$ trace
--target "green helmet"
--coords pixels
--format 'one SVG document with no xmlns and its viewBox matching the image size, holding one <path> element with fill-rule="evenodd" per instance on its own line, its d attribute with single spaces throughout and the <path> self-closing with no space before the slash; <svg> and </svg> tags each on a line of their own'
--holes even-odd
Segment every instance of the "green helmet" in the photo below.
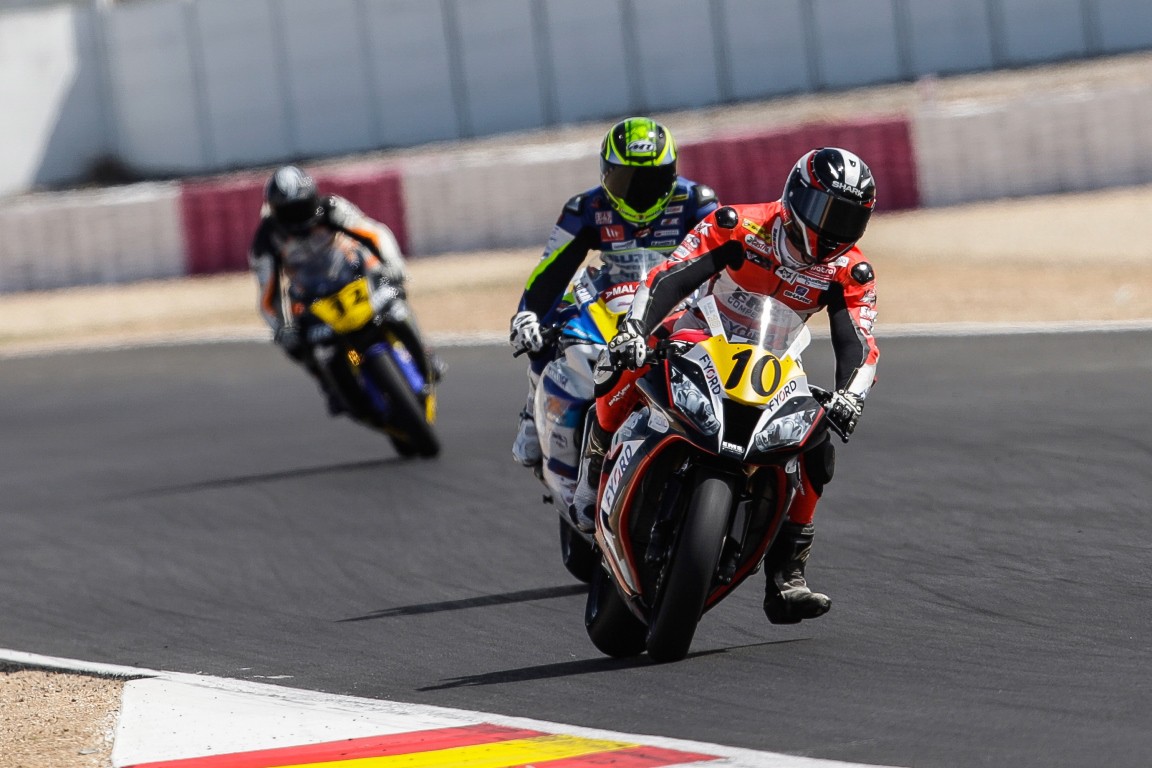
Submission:
<svg viewBox="0 0 1152 768">
<path fill-rule="evenodd" d="M 613 206 L 625 220 L 643 225 L 659 216 L 671 198 L 677 178 L 676 147 L 671 133 L 662 125 L 648 118 L 634 117 L 620 122 L 613 126 L 604 138 L 601 149 L 601 184 Z"/>
</svg>

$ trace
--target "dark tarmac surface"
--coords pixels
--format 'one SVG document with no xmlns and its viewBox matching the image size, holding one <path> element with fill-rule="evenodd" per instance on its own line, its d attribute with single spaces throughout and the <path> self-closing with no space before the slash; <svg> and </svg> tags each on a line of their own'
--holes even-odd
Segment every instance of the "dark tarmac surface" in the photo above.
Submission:
<svg viewBox="0 0 1152 768">
<path fill-rule="evenodd" d="M 1147 766 L 1152 745 L 1152 332 L 972 337 L 882 339 L 880 379 L 819 511 L 810 582 L 834 598 L 831 614 L 796 627 L 772 627 L 761 614 L 762 578 L 756 576 L 702 620 L 689 659 L 671 666 L 603 658 L 584 635 L 582 591 L 558 562 L 555 515 L 540 502 L 541 486 L 510 459 L 509 448 L 524 389 L 523 365 L 504 348 L 442 349 L 452 367 L 441 393 L 442 457 L 431 461 L 400 461 L 383 438 L 345 421 L 328 419 L 313 384 L 268 344 L 229 343 L 5 360 L 0 371 L 0 647 L 91 661 L 265 681 L 330 692 L 446 706 L 833 759 L 912 766 Z M 806 357 L 816 384 L 828 382 L 826 341 L 817 341 Z"/>
</svg>

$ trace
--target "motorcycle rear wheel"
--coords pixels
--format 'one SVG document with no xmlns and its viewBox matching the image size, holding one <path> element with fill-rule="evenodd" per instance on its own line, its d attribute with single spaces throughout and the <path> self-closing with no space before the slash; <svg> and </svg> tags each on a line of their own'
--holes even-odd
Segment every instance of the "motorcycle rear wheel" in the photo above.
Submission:
<svg viewBox="0 0 1152 768">
<path fill-rule="evenodd" d="M 594 571 L 598 565 L 599 559 L 592 545 L 569 524 L 562 519 L 559 522 L 560 545 L 562 561 L 569 573 L 582 582 L 590 584 Z"/>
<path fill-rule="evenodd" d="M 661 582 L 647 632 L 646 646 L 650 659 L 661 663 L 681 660 L 687 655 L 712 585 L 729 524 L 734 491 L 726 478 L 706 475 L 697 483 L 677 537 L 676 545 Z"/>
<path fill-rule="evenodd" d="M 389 354 L 367 357 L 362 370 L 373 379 L 373 383 L 387 394 L 393 409 L 392 419 L 396 429 L 402 434 L 392 439 L 402 456 L 417 455 L 428 458 L 437 456 L 440 450 L 439 441 L 432 427 L 426 420 L 424 407 Z"/>
<path fill-rule="evenodd" d="M 592 572 L 585 614 L 585 624 L 588 635 L 594 646 L 603 653 L 614 658 L 624 658 L 638 656 L 645 651 L 646 626 L 629 609 L 607 570 L 597 564 Z"/>
</svg>

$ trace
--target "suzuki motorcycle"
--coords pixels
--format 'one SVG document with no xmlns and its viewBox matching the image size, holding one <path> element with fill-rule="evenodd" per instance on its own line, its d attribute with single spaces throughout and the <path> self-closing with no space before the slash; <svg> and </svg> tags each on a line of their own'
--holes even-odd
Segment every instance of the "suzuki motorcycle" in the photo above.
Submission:
<svg viewBox="0 0 1152 768">
<path fill-rule="evenodd" d="M 665 254 L 647 249 L 612 254 L 612 263 L 583 269 L 571 287 L 557 321 L 544 329 L 545 342 L 558 345 L 558 356 L 543 370 L 535 395 L 534 412 L 543 458 L 536 474 L 547 490 L 543 502 L 554 505 L 560 517 L 559 527 L 562 561 L 571 574 L 581 581 L 589 582 L 598 563 L 591 536 L 578 530 L 569 515 L 586 433 L 587 420 L 593 417 L 594 384 L 593 375 L 598 355 L 616 334 L 619 320 L 629 309 L 637 290 L 649 272 L 667 258 Z"/>
<path fill-rule="evenodd" d="M 830 427 L 823 408 L 828 393 L 809 384 L 799 356 L 812 338 L 803 318 L 770 296 L 736 290 L 705 295 L 677 323 L 677 330 L 654 347 L 649 370 L 637 380 L 641 401 L 614 436 L 605 461 L 597 505 L 595 541 L 603 562 L 593 572 L 585 615 L 586 630 L 593 644 L 606 655 L 622 658 L 646 652 L 656 662 L 674 661 L 686 657 L 701 616 L 762 567 L 764 558 L 800 486 L 799 465 L 804 451 L 821 443 Z"/>
<path fill-rule="evenodd" d="M 434 427 L 436 416 L 435 383 L 426 379 L 398 329 L 410 312 L 399 288 L 367 273 L 365 269 L 366 246 L 341 233 L 330 241 L 328 253 L 295 270 L 289 289 L 299 327 L 309 340 L 320 371 L 331 388 L 342 396 L 352 419 L 365 426 L 385 433 L 401 456 L 435 457 L 441 448 Z"/>
</svg>

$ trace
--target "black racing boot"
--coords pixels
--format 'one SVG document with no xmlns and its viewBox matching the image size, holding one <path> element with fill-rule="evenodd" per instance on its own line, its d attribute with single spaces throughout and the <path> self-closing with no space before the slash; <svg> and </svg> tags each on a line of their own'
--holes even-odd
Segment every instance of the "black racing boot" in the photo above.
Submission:
<svg viewBox="0 0 1152 768">
<path fill-rule="evenodd" d="M 785 522 L 772 545 L 765 559 L 766 590 L 763 608 L 767 617 L 772 624 L 791 624 L 821 616 L 829 610 L 832 600 L 826 595 L 811 591 L 805 580 L 804 569 L 810 553 L 814 535 L 814 526 Z"/>
</svg>

